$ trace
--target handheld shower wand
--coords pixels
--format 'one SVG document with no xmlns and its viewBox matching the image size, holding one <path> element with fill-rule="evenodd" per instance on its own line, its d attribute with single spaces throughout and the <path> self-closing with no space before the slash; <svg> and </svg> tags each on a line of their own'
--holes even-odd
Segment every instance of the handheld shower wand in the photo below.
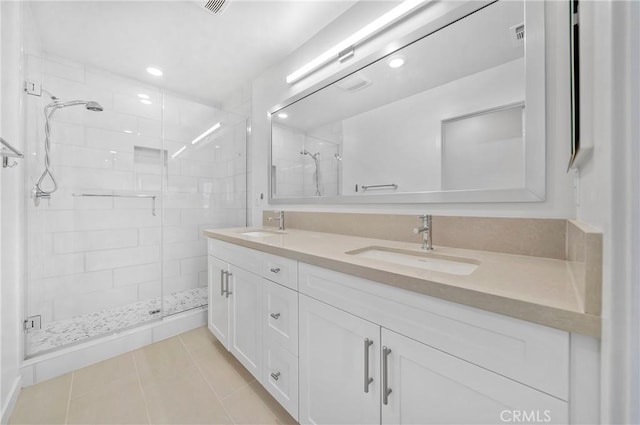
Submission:
<svg viewBox="0 0 640 425">
<path fill-rule="evenodd" d="M 52 193 L 56 192 L 58 188 L 57 182 L 51 170 L 51 120 L 55 112 L 59 109 L 72 106 L 84 105 L 87 110 L 100 112 L 104 109 L 98 102 L 92 101 L 77 100 L 64 102 L 60 101 L 57 97 L 51 96 L 52 102 L 45 106 L 44 110 L 45 120 L 45 135 L 44 148 L 45 152 L 44 161 L 44 171 L 36 183 L 33 190 L 34 202 L 37 207 L 41 198 L 46 199 L 50 199 Z M 43 184 L 48 177 L 53 186 L 48 190 L 44 189 Z"/>
</svg>

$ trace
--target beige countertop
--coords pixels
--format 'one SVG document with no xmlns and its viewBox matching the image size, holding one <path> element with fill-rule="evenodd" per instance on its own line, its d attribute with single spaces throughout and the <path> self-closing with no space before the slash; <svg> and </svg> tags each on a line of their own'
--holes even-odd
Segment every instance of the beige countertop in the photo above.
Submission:
<svg viewBox="0 0 640 425">
<path fill-rule="evenodd" d="M 419 244 L 290 229 L 282 233 L 266 237 L 254 237 L 240 234 L 261 228 L 230 228 L 204 231 L 206 236 L 348 274 L 431 296 L 563 330 L 600 337 L 601 321 L 599 316 L 584 313 L 571 272 L 570 262 L 546 258 L 435 246 L 433 255 L 454 257 L 479 264 L 478 268 L 469 275 L 457 275 L 412 267 L 352 255 L 347 252 L 374 246 L 423 253 Z"/>
</svg>

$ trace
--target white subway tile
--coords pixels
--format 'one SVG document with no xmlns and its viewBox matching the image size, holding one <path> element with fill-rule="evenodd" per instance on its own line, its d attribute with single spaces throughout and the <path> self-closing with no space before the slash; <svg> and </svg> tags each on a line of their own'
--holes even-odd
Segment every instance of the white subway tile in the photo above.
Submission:
<svg viewBox="0 0 640 425">
<path fill-rule="evenodd" d="M 113 230 L 90 231 L 78 232 L 67 232 L 54 234 L 54 249 L 55 253 L 68 253 L 99 250 L 132 247 L 138 245 L 138 240 L 137 229 L 115 229 Z"/>
<path fill-rule="evenodd" d="M 144 246 L 146 247 L 128 248 L 88 252 L 86 256 L 87 271 L 101 270 L 144 264 L 160 261 L 160 247 L 156 246 Z"/>
<path fill-rule="evenodd" d="M 196 274 L 207 270 L 207 255 L 199 257 L 188 258 L 181 260 L 181 274 Z"/>
<path fill-rule="evenodd" d="M 164 260 L 163 263 L 163 278 L 177 276 L 181 274 L 181 260 Z"/>
<path fill-rule="evenodd" d="M 198 274 L 191 274 L 187 275 L 181 275 L 172 277 L 168 277 L 164 279 L 163 286 L 163 294 L 170 294 L 190 289 L 194 289 L 199 287 L 198 280 Z"/>
<path fill-rule="evenodd" d="M 197 240 L 199 241 L 177 243 L 173 244 L 165 244 L 163 247 L 163 259 L 166 260 L 179 259 L 206 255 L 207 249 L 206 240 Z"/>
<path fill-rule="evenodd" d="M 37 294 L 30 294 L 30 296 L 35 296 L 41 299 L 51 299 L 62 298 L 73 295 L 106 290 L 110 289 L 113 283 L 111 269 L 106 271 L 92 272 L 76 274 L 44 279 L 32 282 L 31 286 L 37 289 Z"/>
<path fill-rule="evenodd" d="M 56 77 L 74 81 L 76 82 L 85 83 L 85 69 L 83 65 L 77 62 L 55 57 L 48 56 L 46 57 L 42 57 L 40 63 L 41 69 L 44 74 L 50 75 Z"/>
<path fill-rule="evenodd" d="M 30 277 L 34 279 L 59 276 L 73 274 L 77 274 L 85 271 L 84 263 L 85 259 L 83 253 L 76 253 L 72 254 L 52 255 L 45 255 L 37 260 L 42 265 L 42 269 L 38 272 L 38 270 L 34 270 Z"/>
<path fill-rule="evenodd" d="M 92 313 L 104 309 L 113 308 L 137 302 L 138 290 L 137 286 L 125 286 L 104 291 L 82 294 L 63 298 L 59 298 L 54 301 L 54 320 L 59 320 L 69 318 L 78 315 Z"/>
<path fill-rule="evenodd" d="M 161 146 L 162 129 L 161 122 L 158 120 L 139 117 L 137 118 L 138 124 L 138 133 L 142 136 L 153 139 L 157 139 L 157 143 L 154 147 L 160 148 Z"/>
<path fill-rule="evenodd" d="M 144 264 L 130 267 L 116 268 L 113 271 L 113 278 L 114 286 L 123 286 L 155 280 L 159 281 L 161 277 L 161 266 L 159 262 L 154 263 Z"/>
<path fill-rule="evenodd" d="M 159 298 L 162 294 L 162 287 L 160 279 L 155 281 L 146 282 L 138 284 L 138 300 L 141 301 Z"/>
<path fill-rule="evenodd" d="M 138 229 L 139 241 L 140 246 L 148 245 L 159 245 L 161 242 L 161 227 L 149 227 L 147 228 L 142 228 Z"/>
<path fill-rule="evenodd" d="M 159 122 L 161 119 L 162 110 L 160 102 L 156 101 L 155 102 L 149 99 L 150 104 L 142 103 L 140 98 L 136 94 L 132 93 L 122 94 L 116 93 L 113 97 L 113 108 L 119 112 L 141 117 L 155 120 Z"/>
<path fill-rule="evenodd" d="M 170 192 L 188 192 L 190 193 L 197 192 L 198 188 L 198 181 L 197 177 L 173 176 L 168 176 L 168 181 L 167 190 Z"/>
</svg>

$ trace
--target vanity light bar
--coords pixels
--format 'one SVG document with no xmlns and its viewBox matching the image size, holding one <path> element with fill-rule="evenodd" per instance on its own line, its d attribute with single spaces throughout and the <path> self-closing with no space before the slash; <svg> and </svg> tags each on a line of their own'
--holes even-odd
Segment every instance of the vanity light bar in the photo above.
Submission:
<svg viewBox="0 0 640 425">
<path fill-rule="evenodd" d="M 210 134 L 216 130 L 221 127 L 220 121 L 192 141 L 191 144 L 195 144 L 197 143 Z"/>
<path fill-rule="evenodd" d="M 346 52 L 353 54 L 349 50 L 397 21 L 413 12 L 418 8 L 432 0 L 407 0 L 402 3 L 378 18 L 311 61 L 286 77 L 286 82 L 291 84 L 303 78 L 325 64 L 334 59 L 341 57 L 341 53 Z"/>
</svg>

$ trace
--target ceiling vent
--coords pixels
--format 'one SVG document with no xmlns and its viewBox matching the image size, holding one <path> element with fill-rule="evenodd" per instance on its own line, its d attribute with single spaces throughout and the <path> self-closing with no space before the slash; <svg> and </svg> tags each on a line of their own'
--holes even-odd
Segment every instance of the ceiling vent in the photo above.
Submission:
<svg viewBox="0 0 640 425">
<path fill-rule="evenodd" d="M 340 80 L 334 84 L 335 86 L 345 91 L 354 92 L 363 89 L 368 86 L 372 84 L 371 80 L 370 80 L 359 73 L 357 73 Z"/>
<path fill-rule="evenodd" d="M 206 0 L 203 5 L 203 7 L 214 14 L 219 15 L 223 13 L 227 8 L 231 0 Z"/>
<path fill-rule="evenodd" d="M 526 24 L 523 23 L 510 27 L 510 34 L 511 42 L 514 47 L 518 47 L 524 44 L 525 34 L 525 25 Z"/>
</svg>

